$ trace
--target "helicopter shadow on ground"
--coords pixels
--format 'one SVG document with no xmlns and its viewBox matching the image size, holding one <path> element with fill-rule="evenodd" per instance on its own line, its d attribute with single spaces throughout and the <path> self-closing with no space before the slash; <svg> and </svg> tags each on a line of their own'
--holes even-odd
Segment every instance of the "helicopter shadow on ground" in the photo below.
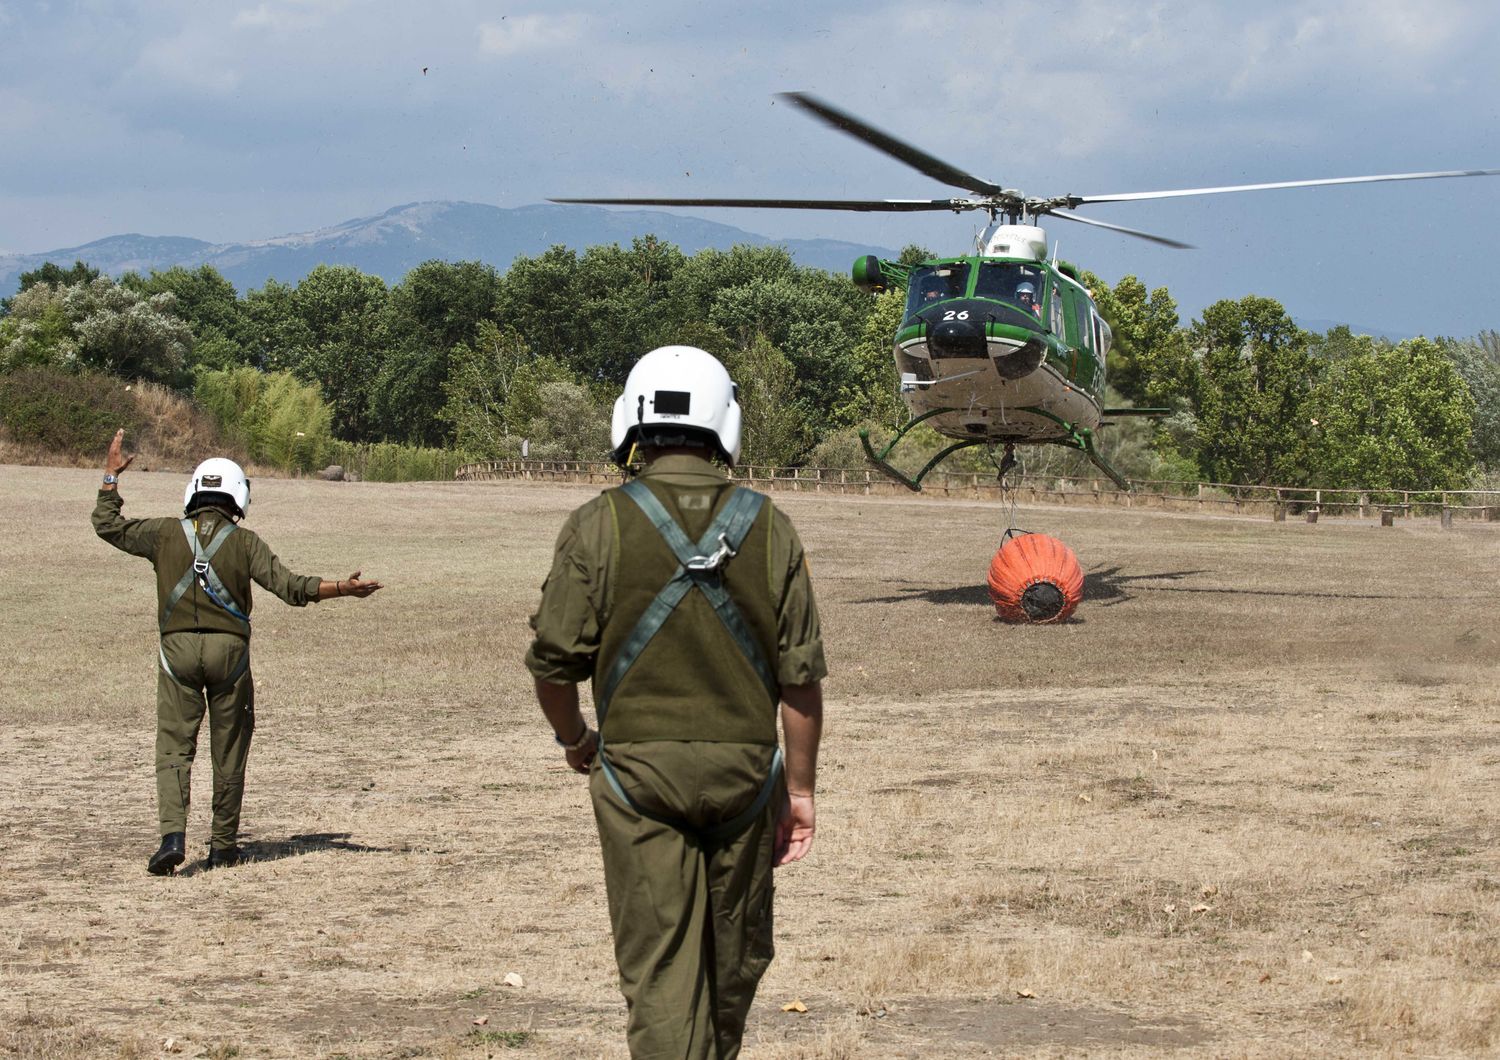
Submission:
<svg viewBox="0 0 1500 1060">
<path fill-rule="evenodd" d="M 350 841 L 351 833 L 312 833 L 293 835 L 283 840 L 247 840 L 239 844 L 243 863 L 274 861 L 324 851 L 338 851 L 358 853 L 390 853 L 392 848 L 367 845 Z M 208 871 L 206 856 L 192 863 L 179 872 L 178 876 L 189 876 Z"/>
<path fill-rule="evenodd" d="M 1174 581 L 1211 572 L 1204 570 L 1191 570 L 1134 575 L 1121 574 L 1118 566 L 1085 574 L 1083 600 L 1092 604 L 1112 605 L 1125 602 L 1133 598 L 1129 586 L 1136 582 Z M 861 600 L 857 603 L 898 603 L 918 600 L 941 605 L 973 605 L 988 606 L 992 603 L 987 585 L 944 588 L 902 588 L 897 594 Z M 1075 615 L 1070 621 L 1082 621 Z"/>
<path fill-rule="evenodd" d="M 1417 598 L 1420 594 L 1332 592 L 1303 589 L 1262 589 L 1227 586 L 1160 584 L 1178 582 L 1196 576 L 1213 574 L 1211 570 L 1199 569 L 1137 574 L 1122 573 L 1120 566 L 1093 569 L 1084 576 L 1083 602 L 1092 605 L 1113 606 L 1131 601 L 1141 592 L 1171 592 L 1253 596 L 1338 599 L 1343 600 L 1388 600 Z M 868 598 L 856 602 L 889 604 L 919 600 L 936 604 L 987 605 L 991 603 L 987 587 L 982 585 L 946 588 L 902 588 L 894 595 Z M 1077 614 L 1068 621 L 1079 622 Z"/>
</svg>

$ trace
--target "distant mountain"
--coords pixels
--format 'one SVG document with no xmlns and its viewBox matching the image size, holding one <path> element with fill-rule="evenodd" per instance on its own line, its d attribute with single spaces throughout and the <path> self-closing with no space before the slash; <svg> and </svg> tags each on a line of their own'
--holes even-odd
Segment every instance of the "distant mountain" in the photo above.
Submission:
<svg viewBox="0 0 1500 1060">
<path fill-rule="evenodd" d="M 427 260 L 482 260 L 505 272 L 518 255 L 534 256 L 559 243 L 580 251 L 592 245 L 619 243 L 628 246 L 632 239 L 649 234 L 676 245 L 689 255 L 706 248 L 727 249 L 735 244 L 784 245 L 799 264 L 845 274 L 856 257 L 871 253 L 890 258 L 898 253 L 887 248 L 828 240 L 775 240 L 734 227 L 689 216 L 642 210 L 618 211 L 589 206 L 544 204 L 509 209 L 474 203 L 445 201 L 399 205 L 377 216 L 357 219 L 314 231 L 243 243 L 215 244 L 185 237 L 113 236 L 80 246 L 38 253 L 0 255 L 0 295 L 8 296 L 18 289 L 20 274 L 50 261 L 66 267 L 79 259 L 111 275 L 211 264 L 242 292 L 265 284 L 268 278 L 294 284 L 319 264 L 350 265 L 395 284 L 413 267 Z"/>
</svg>

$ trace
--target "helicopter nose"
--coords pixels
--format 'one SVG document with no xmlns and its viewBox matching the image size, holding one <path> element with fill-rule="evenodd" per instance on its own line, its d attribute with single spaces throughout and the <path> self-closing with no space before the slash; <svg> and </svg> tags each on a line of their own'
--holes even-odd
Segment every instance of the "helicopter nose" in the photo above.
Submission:
<svg viewBox="0 0 1500 1060">
<path fill-rule="evenodd" d="M 950 309 L 934 311 L 928 325 L 927 343 L 932 356 L 936 358 L 982 358 L 988 355 L 983 320 L 968 311 Z"/>
</svg>

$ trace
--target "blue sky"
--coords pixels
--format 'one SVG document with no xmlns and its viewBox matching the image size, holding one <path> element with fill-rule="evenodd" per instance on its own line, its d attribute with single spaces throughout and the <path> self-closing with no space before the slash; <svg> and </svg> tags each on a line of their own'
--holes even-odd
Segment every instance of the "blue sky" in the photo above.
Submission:
<svg viewBox="0 0 1500 1060">
<path fill-rule="evenodd" d="M 130 231 L 230 241 L 311 229 L 411 201 L 455 198 L 515 207 L 556 195 L 938 197 L 950 190 L 774 101 L 776 91 L 811 90 L 965 169 L 1034 194 L 1094 194 L 1429 169 L 1500 168 L 1500 5 L 1472 0 L 1262 3 L 972 2 L 706 4 L 639 0 L 627 6 L 549 1 L 400 4 L 382 0 L 266 0 L 262 2 L 0 3 L 0 249 L 34 252 Z M 1297 317 L 1342 319 L 1374 328 L 1464 335 L 1500 325 L 1491 258 L 1500 236 L 1500 177 L 1092 206 L 1089 216 L 1179 238 L 1200 249 L 1180 252 L 1058 221 L 1048 227 L 1065 256 L 1113 281 L 1129 271 L 1171 290 L 1188 316 L 1213 300 L 1253 293 L 1279 298 Z M 978 217 L 697 211 L 775 237 L 824 236 L 957 253 L 970 243 Z"/>
</svg>

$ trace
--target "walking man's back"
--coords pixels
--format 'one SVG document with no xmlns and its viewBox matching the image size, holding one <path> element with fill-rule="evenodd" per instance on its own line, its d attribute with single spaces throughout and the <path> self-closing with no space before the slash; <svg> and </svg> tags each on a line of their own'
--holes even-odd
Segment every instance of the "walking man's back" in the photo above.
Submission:
<svg viewBox="0 0 1500 1060">
<path fill-rule="evenodd" d="M 790 522 L 764 496 L 735 486 L 709 458 L 732 464 L 739 452 L 740 412 L 728 374 L 712 356 L 690 347 L 667 347 L 649 353 L 634 367 L 616 407 L 612 442 L 623 465 L 638 451 L 647 464 L 639 477 L 574 511 L 560 533 L 527 658 L 543 709 L 574 770 L 589 773 L 622 988 L 629 1006 L 628 1037 L 633 1057 L 736 1057 L 756 988 L 772 957 L 772 869 L 802 858 L 811 847 L 815 823 L 813 795 L 822 716 L 820 681 L 826 673 L 817 614 L 800 542 Z M 577 683 L 592 679 L 600 731 L 589 729 L 579 709 Z M 777 748 L 777 703 L 787 746 Z"/>
</svg>

